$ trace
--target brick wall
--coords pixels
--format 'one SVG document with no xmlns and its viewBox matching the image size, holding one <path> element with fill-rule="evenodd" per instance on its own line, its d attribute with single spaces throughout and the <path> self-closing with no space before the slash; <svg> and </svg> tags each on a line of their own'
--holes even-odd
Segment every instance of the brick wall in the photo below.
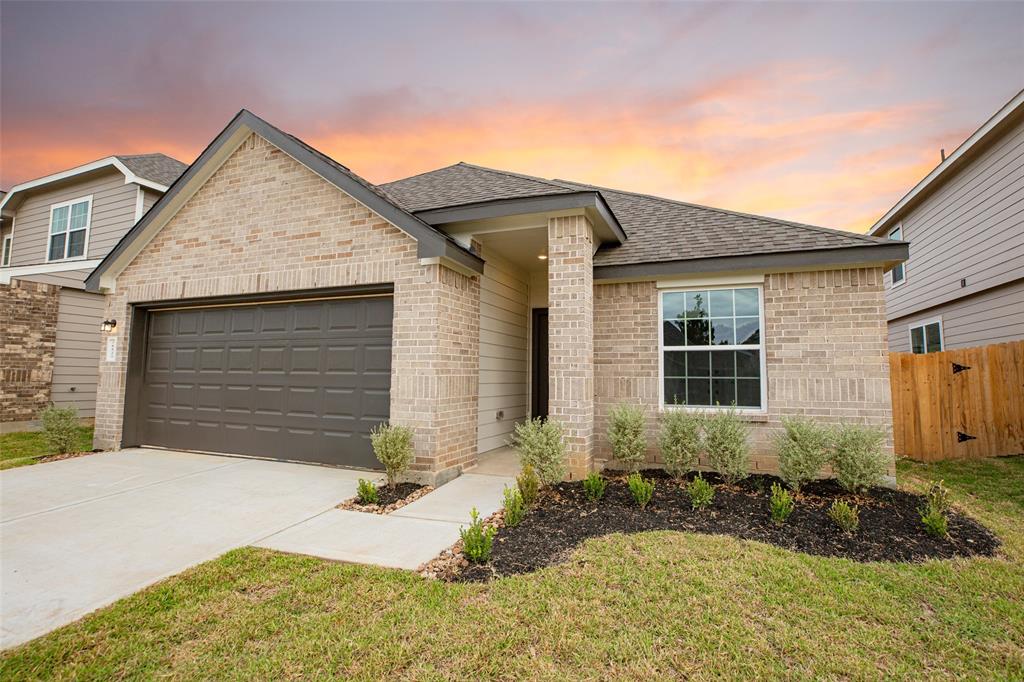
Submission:
<svg viewBox="0 0 1024 682">
<path fill-rule="evenodd" d="M 47 406 L 51 399 L 51 388 L 56 340 L 56 329 L 59 306 L 59 286 L 13 279 L 9 285 L 0 285 L 0 422 L 21 422 L 35 419 L 39 411 Z"/>
<path fill-rule="evenodd" d="M 805 415 L 830 424 L 846 421 L 879 425 L 891 434 L 891 411 L 886 340 L 885 304 L 881 268 L 863 268 L 766 275 L 764 287 L 766 369 L 768 381 L 768 416 L 751 420 L 755 470 L 777 471 L 777 462 L 770 436 L 779 428 L 782 415 Z M 594 338 L 597 459 L 610 458 L 606 435 L 608 410 L 620 401 L 639 402 L 648 408 L 650 431 L 649 461 L 660 462 L 654 443 L 659 392 L 658 323 L 658 290 L 653 282 L 601 284 L 594 287 Z"/>
<path fill-rule="evenodd" d="M 115 448 L 121 443 L 126 359 L 125 341 L 130 331 L 129 303 L 392 282 L 395 288 L 391 404 L 391 420 L 414 428 L 416 456 L 413 469 L 434 476 L 475 458 L 478 361 L 479 282 L 438 265 L 419 265 L 415 240 L 260 137 L 253 135 L 232 155 L 119 276 L 115 292 L 108 297 L 107 317 L 118 320 L 119 353 L 116 362 L 101 362 L 96 413 L 96 447 Z"/>
</svg>

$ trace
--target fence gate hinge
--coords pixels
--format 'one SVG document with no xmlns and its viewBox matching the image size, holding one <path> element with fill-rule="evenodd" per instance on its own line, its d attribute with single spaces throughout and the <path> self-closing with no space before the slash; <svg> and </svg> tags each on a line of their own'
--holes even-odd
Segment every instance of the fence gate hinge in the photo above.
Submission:
<svg viewBox="0 0 1024 682">
<path fill-rule="evenodd" d="M 957 374 L 964 371 L 971 369 L 971 367 L 963 365 L 953 362 L 952 365 L 953 370 L 953 374 Z"/>
<path fill-rule="evenodd" d="M 959 431 L 957 433 L 957 442 L 960 443 L 967 441 L 976 439 L 977 437 L 963 433 Z"/>
</svg>

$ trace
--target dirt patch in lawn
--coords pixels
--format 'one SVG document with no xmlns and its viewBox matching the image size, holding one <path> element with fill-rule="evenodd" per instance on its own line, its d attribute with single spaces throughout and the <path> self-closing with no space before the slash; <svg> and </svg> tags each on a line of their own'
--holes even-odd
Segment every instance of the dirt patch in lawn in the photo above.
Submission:
<svg viewBox="0 0 1024 682">
<path fill-rule="evenodd" d="M 501 527 L 495 539 L 490 564 L 471 565 L 441 577 L 465 581 L 480 581 L 495 577 L 529 572 L 564 561 L 572 549 L 587 539 L 611 533 L 668 530 L 725 535 L 772 544 L 783 548 L 822 556 L 841 557 L 859 561 L 909 562 L 995 554 L 1000 541 L 981 524 L 954 510 L 949 513 L 948 537 L 939 539 L 927 534 L 918 513 L 924 497 L 904 491 L 877 487 L 863 495 L 850 495 L 833 481 L 819 481 L 806 486 L 796 498 L 796 508 L 785 524 L 777 525 L 770 519 L 768 499 L 770 487 L 778 478 L 754 475 L 736 485 L 726 486 L 712 474 L 704 477 L 715 485 L 715 497 L 710 507 L 694 511 L 683 484 L 670 479 L 662 470 L 643 471 L 645 477 L 656 479 L 652 502 L 643 511 L 635 504 L 623 476 L 610 476 L 605 496 L 596 503 L 587 500 L 581 482 L 562 483 L 550 488 L 516 528 Z M 860 528 L 854 534 L 841 531 L 827 514 L 827 508 L 838 498 L 859 506 Z"/>
<path fill-rule="evenodd" d="M 386 485 L 378 487 L 378 504 L 363 505 L 358 502 L 358 498 L 352 498 L 341 503 L 336 507 L 341 509 L 380 514 L 387 514 L 413 502 L 433 490 L 432 487 L 409 482 L 405 483 L 397 483 L 393 488 Z"/>
</svg>

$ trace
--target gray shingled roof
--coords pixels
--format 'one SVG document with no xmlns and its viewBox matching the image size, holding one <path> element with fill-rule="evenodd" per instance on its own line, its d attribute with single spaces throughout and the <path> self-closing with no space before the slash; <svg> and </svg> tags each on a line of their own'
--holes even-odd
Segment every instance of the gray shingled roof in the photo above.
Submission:
<svg viewBox="0 0 1024 682">
<path fill-rule="evenodd" d="M 152 154 L 128 155 L 116 155 L 118 159 L 136 175 L 142 178 L 168 187 L 184 172 L 188 165 L 161 153 L 150 153 Z"/>
<path fill-rule="evenodd" d="M 653 196 L 563 180 L 549 180 L 461 163 L 382 185 L 386 192 L 410 211 L 415 212 L 492 200 L 541 196 L 580 191 L 599 191 L 629 237 L 622 245 L 603 246 L 594 258 L 594 266 L 616 265 L 868 246 L 892 243 L 885 239 L 782 220 L 709 207 Z"/>
</svg>

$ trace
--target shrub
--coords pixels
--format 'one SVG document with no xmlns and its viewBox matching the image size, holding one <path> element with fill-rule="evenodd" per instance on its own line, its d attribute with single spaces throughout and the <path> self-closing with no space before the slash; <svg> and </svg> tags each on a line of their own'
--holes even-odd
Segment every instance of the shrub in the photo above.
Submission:
<svg viewBox="0 0 1024 682">
<path fill-rule="evenodd" d="M 855 505 L 851 505 L 844 501 L 835 500 L 828 511 L 829 515 L 836 524 L 844 531 L 848 533 L 853 533 L 859 528 L 859 508 Z"/>
<path fill-rule="evenodd" d="M 750 464 L 749 430 L 734 408 L 713 411 L 704 418 L 705 445 L 711 465 L 722 477 L 726 483 L 733 484 L 747 477 Z"/>
<path fill-rule="evenodd" d="M 630 474 L 627 480 L 628 486 L 635 500 L 642 510 L 644 509 L 651 500 L 653 496 L 654 486 L 654 481 L 651 479 L 645 479 L 637 472 Z"/>
<path fill-rule="evenodd" d="M 77 415 L 77 409 L 73 407 L 59 408 L 51 405 L 40 412 L 40 417 L 42 424 L 43 437 L 48 447 L 53 454 L 63 454 L 73 452 L 76 448 L 78 429 L 79 425 Z"/>
<path fill-rule="evenodd" d="M 822 468 L 827 462 L 831 453 L 832 435 L 830 429 L 804 418 L 782 418 L 783 430 L 776 434 L 775 439 L 779 460 L 780 477 L 791 489 L 798 491 L 802 485 L 817 478 Z"/>
<path fill-rule="evenodd" d="M 664 460 L 666 471 L 675 478 L 679 478 L 695 467 L 701 448 L 701 432 L 702 417 L 700 413 L 674 409 L 668 411 L 662 416 L 658 440 L 659 449 Z"/>
<path fill-rule="evenodd" d="M 592 472 L 584 479 L 583 484 L 586 497 L 590 502 L 595 502 L 601 499 L 605 492 L 607 484 L 606 480 L 598 472 Z"/>
<path fill-rule="evenodd" d="M 378 490 L 373 482 L 365 479 L 358 479 L 357 498 L 358 502 L 363 505 L 377 504 L 379 500 Z"/>
<path fill-rule="evenodd" d="M 511 442 L 512 446 L 519 451 L 522 464 L 532 466 L 542 483 L 549 485 L 561 481 L 566 472 L 565 457 L 565 446 L 562 428 L 556 420 L 537 418 L 517 424 Z"/>
<path fill-rule="evenodd" d="M 839 483 L 846 489 L 852 491 L 863 491 L 880 484 L 886 472 L 887 460 L 882 450 L 885 434 L 880 428 L 850 424 L 843 424 L 836 432 L 831 463 Z"/>
<path fill-rule="evenodd" d="M 413 432 L 409 427 L 384 423 L 370 431 L 371 443 L 376 457 L 385 467 L 389 486 L 394 487 L 398 477 L 407 470 L 413 460 Z"/>
<path fill-rule="evenodd" d="M 714 487 L 698 474 L 687 486 L 687 492 L 690 498 L 692 508 L 696 510 L 704 508 L 710 505 L 714 497 Z"/>
<path fill-rule="evenodd" d="M 460 528 L 460 534 L 463 545 L 463 553 L 467 560 L 474 563 L 483 563 L 489 560 L 492 549 L 493 539 L 497 531 L 493 526 L 485 527 L 475 506 L 471 512 L 471 525 L 467 528 Z"/>
<path fill-rule="evenodd" d="M 946 514 L 951 508 L 950 492 L 944 485 L 942 480 L 935 483 L 931 486 L 926 494 L 926 506 L 942 514 Z"/>
<path fill-rule="evenodd" d="M 792 496 L 785 488 L 774 482 L 771 487 L 770 500 L 770 512 L 772 520 L 777 524 L 782 525 L 794 511 L 795 505 Z"/>
<path fill-rule="evenodd" d="M 515 527 L 520 523 L 525 514 L 525 507 L 522 496 L 517 488 L 509 488 L 507 485 L 504 489 L 504 517 L 505 525 L 509 527 Z"/>
<path fill-rule="evenodd" d="M 622 403 L 611 409 L 609 416 L 608 436 L 614 458 L 623 464 L 629 471 L 637 471 L 645 460 L 646 454 L 646 416 L 644 411 L 641 407 Z"/>
<path fill-rule="evenodd" d="M 520 474 L 517 478 L 517 486 L 525 506 L 530 507 L 535 503 L 539 495 L 540 481 L 533 466 L 525 463 Z"/>
<path fill-rule="evenodd" d="M 926 494 L 925 502 L 919 510 L 921 519 L 928 533 L 937 538 L 944 538 L 948 532 L 948 526 L 947 513 L 951 505 L 948 490 L 941 481 L 932 485 Z"/>
</svg>

